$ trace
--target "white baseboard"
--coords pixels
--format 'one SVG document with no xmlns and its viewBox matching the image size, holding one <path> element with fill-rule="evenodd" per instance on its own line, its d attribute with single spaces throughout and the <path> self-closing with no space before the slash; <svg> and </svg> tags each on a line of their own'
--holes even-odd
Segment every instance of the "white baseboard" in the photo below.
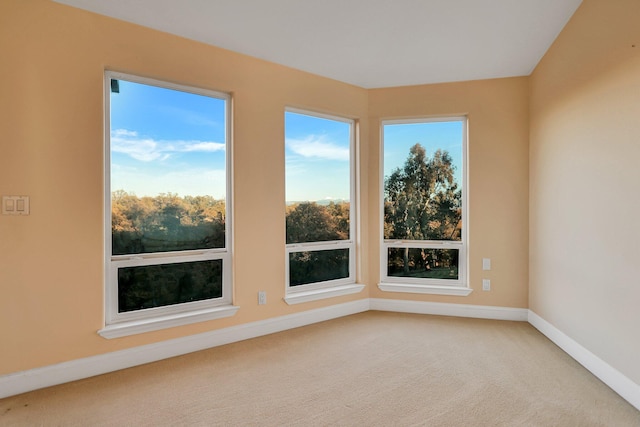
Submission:
<svg viewBox="0 0 640 427">
<path fill-rule="evenodd" d="M 503 307 L 485 306 L 429 302 L 401 300 L 379 299 L 372 298 L 370 300 L 370 310 L 401 312 L 420 314 L 425 314 L 474 318 L 517 321 L 527 321 L 528 317 L 528 309 Z"/>
<path fill-rule="evenodd" d="M 534 312 L 529 310 L 528 322 L 532 325 L 574 359 L 636 408 L 640 411 L 640 386 L 585 348 Z"/>
<path fill-rule="evenodd" d="M 640 385 L 635 383 L 529 309 L 515 308 L 382 299 L 373 298 L 356 301 L 250 323 L 204 333 L 75 360 L 0 376 L 0 399 L 34 390 L 136 366 L 222 345 L 270 334 L 328 320 L 371 310 L 515 321 L 527 321 L 636 408 L 640 410 Z"/>
<path fill-rule="evenodd" d="M 0 376 L 0 398 L 11 396 L 38 389 L 94 376 L 189 353 L 299 327 L 369 310 L 369 299 L 364 299 L 351 302 L 255 322 L 199 334 L 84 358 Z"/>
</svg>

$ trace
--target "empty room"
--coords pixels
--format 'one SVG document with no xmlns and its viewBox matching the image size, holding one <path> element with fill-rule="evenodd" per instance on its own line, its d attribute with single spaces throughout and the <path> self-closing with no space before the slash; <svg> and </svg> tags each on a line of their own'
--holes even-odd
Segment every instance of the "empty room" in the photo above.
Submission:
<svg viewBox="0 0 640 427">
<path fill-rule="evenodd" d="M 640 210 L 640 2 L 633 0 L 439 0 L 379 2 L 360 0 L 295 1 L 219 0 L 0 0 L 0 426 L 190 425 L 534 426 L 640 426 L 640 234 L 636 208 Z"/>
</svg>

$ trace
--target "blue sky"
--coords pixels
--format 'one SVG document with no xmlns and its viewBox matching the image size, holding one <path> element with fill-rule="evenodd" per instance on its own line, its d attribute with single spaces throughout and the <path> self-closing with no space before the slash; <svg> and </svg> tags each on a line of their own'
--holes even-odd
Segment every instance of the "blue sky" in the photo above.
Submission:
<svg viewBox="0 0 640 427">
<path fill-rule="evenodd" d="M 181 195 L 210 195 L 218 199 L 225 197 L 225 102 L 221 99 L 119 80 L 119 93 L 111 93 L 111 191 L 124 190 L 140 196 L 154 196 L 160 193 L 172 192 Z"/>
<path fill-rule="evenodd" d="M 390 124 L 385 124 L 383 136 L 384 148 L 384 178 L 388 177 L 395 168 L 403 166 L 409 154 L 409 148 L 418 142 L 425 148 L 428 158 L 438 149 L 449 152 L 456 167 L 455 176 L 456 181 L 461 185 L 462 167 L 462 151 L 463 123 L 459 121 L 447 121 L 445 122 L 433 122 Z"/>
<path fill-rule="evenodd" d="M 286 181 L 286 202 L 303 201 L 334 200 L 350 200 L 350 157 L 351 125 L 345 122 L 296 113 L 287 111 L 285 115 L 285 147 Z"/>
<path fill-rule="evenodd" d="M 225 101 L 221 99 L 119 80 L 120 93 L 111 93 L 111 191 L 124 190 L 140 196 L 154 196 L 160 193 L 176 193 L 180 195 L 210 195 L 218 199 L 225 198 Z M 286 201 L 350 200 L 350 123 L 287 111 L 284 115 L 285 133 Z M 429 122 L 422 123 L 384 125 L 384 176 L 388 176 L 394 168 L 403 165 L 413 144 L 420 143 L 425 147 L 429 156 L 438 148 L 448 150 L 457 166 L 456 177 L 460 183 L 462 150 L 462 122 Z"/>
</svg>

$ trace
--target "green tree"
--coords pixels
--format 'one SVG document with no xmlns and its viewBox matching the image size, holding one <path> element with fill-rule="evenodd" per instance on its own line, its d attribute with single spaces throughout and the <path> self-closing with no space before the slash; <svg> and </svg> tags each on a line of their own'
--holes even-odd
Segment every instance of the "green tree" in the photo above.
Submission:
<svg viewBox="0 0 640 427">
<path fill-rule="evenodd" d="M 349 238 L 350 222 L 350 202 L 345 202 L 335 203 L 332 201 L 327 207 L 328 212 L 331 218 L 336 231 L 338 234 L 340 240 L 344 240 Z"/>
<path fill-rule="evenodd" d="M 385 178 L 384 189 L 385 196 L 384 211 L 384 238 L 403 240 L 461 240 L 461 192 L 455 180 L 455 169 L 448 151 L 437 150 L 430 159 L 421 144 L 415 144 L 411 148 L 404 165 L 393 170 L 390 176 Z M 435 257 L 431 250 L 420 250 L 418 255 L 411 257 L 409 248 L 404 248 L 401 260 L 404 272 L 408 273 L 410 265 L 422 265 L 429 269 L 431 262 L 447 263 L 453 260 L 429 261 Z M 389 262 L 399 262 L 397 258 Z"/>
<path fill-rule="evenodd" d="M 299 243 L 337 240 L 344 239 L 344 231 L 340 229 L 335 217 L 331 216 L 331 211 L 326 207 L 313 202 L 304 202 L 287 207 L 286 222 L 286 240 L 288 244 L 293 243 Z"/>
</svg>

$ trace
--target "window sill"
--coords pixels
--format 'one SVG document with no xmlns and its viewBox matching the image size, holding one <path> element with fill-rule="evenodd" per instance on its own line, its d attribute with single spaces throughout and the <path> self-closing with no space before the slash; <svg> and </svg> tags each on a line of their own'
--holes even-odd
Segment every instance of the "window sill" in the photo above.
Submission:
<svg viewBox="0 0 640 427">
<path fill-rule="evenodd" d="M 357 293 L 363 290 L 365 286 L 357 284 L 352 284 L 348 285 L 341 285 L 308 291 L 296 292 L 291 292 L 284 297 L 285 302 L 290 305 L 313 301 L 328 298 Z"/>
<path fill-rule="evenodd" d="M 174 314 L 151 318 L 111 324 L 98 331 L 101 336 L 108 339 L 116 338 L 163 329 L 232 316 L 237 312 L 239 306 L 226 305 L 211 308 Z"/>
<path fill-rule="evenodd" d="M 417 293 L 422 294 L 450 295 L 457 296 L 467 296 L 474 290 L 468 287 L 452 286 L 423 285 L 396 283 L 379 283 L 378 288 L 383 291 L 390 292 Z"/>
</svg>

